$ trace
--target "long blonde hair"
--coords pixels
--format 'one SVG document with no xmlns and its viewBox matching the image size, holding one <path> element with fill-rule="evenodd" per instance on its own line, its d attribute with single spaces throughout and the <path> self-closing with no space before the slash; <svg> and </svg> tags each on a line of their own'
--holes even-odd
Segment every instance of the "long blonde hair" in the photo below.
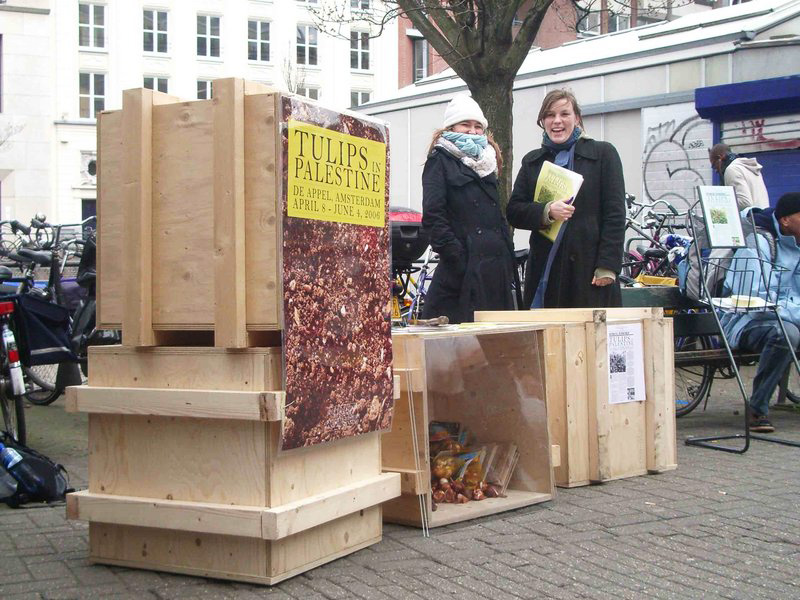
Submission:
<svg viewBox="0 0 800 600">
<path fill-rule="evenodd" d="M 495 149 L 497 164 L 497 173 L 500 174 L 503 164 L 502 153 L 498 144 L 494 140 L 491 134 L 487 130 L 486 134 L 488 143 Z M 434 131 L 431 143 L 430 143 L 427 154 L 430 154 L 434 149 L 439 138 L 446 131 L 452 131 L 452 128 L 441 128 Z"/>
</svg>

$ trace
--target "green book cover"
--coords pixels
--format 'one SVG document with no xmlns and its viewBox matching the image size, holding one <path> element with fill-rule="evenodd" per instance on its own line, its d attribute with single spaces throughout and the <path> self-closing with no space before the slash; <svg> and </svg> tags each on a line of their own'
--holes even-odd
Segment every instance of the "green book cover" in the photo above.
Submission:
<svg viewBox="0 0 800 600">
<path fill-rule="evenodd" d="M 577 195 L 584 178 L 579 174 L 545 160 L 542 166 L 536 184 L 534 195 L 534 202 L 546 204 L 552 201 L 562 200 L 568 203 L 572 202 Z M 556 221 L 547 227 L 539 230 L 540 233 L 554 243 L 563 221 Z"/>
</svg>

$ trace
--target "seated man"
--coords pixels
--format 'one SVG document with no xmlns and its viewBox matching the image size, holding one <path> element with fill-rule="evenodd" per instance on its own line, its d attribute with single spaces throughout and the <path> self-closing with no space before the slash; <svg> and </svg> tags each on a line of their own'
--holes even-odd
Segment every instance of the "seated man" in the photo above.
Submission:
<svg viewBox="0 0 800 600">
<path fill-rule="evenodd" d="M 777 301 L 789 341 L 797 352 L 800 339 L 800 269 L 800 229 L 800 193 L 789 193 L 782 196 L 774 209 L 747 209 L 743 213 L 753 210 L 755 223 L 761 230 L 754 240 L 748 238 L 748 247 L 738 250 L 735 254 L 724 287 L 735 294 L 742 294 L 742 286 L 751 288 L 743 293 L 767 299 L 765 281 L 769 283 L 770 301 Z M 782 376 L 793 360 L 774 312 L 768 311 L 726 313 L 721 320 L 725 334 L 733 348 L 750 352 L 759 352 L 760 356 L 750 400 L 750 427 L 753 432 L 772 433 L 774 428 L 768 419 L 769 402 Z M 772 265 L 784 267 L 788 271 L 782 271 L 778 281 L 778 274 L 773 272 Z M 770 262 L 762 272 L 758 257 Z M 764 236 L 774 235 L 774 244 Z"/>
</svg>

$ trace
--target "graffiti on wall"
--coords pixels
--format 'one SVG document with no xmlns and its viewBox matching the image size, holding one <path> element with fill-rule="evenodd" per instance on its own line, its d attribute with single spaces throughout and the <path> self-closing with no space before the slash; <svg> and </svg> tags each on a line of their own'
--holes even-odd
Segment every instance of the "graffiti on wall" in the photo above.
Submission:
<svg viewBox="0 0 800 600">
<path fill-rule="evenodd" d="M 663 199 L 683 211 L 695 201 L 695 186 L 709 184 L 711 180 L 711 168 L 707 157 L 712 139 L 712 127 L 710 122 L 702 119 L 695 112 L 693 103 L 642 109 L 643 133 L 642 196 L 648 203 Z"/>
<path fill-rule="evenodd" d="M 800 121 L 800 114 L 750 119 L 724 123 L 722 127 L 722 138 L 736 153 L 759 152 L 800 148 L 800 138 L 798 134 L 798 121 Z"/>
</svg>

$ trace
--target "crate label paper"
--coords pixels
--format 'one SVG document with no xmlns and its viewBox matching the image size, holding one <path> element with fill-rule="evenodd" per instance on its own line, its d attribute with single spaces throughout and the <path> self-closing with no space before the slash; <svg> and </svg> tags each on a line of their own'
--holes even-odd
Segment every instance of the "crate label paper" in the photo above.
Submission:
<svg viewBox="0 0 800 600">
<path fill-rule="evenodd" d="M 611 324 L 607 325 L 609 404 L 617 404 L 631 402 L 645 401 L 646 397 L 645 390 L 643 344 L 643 334 L 641 322 L 631 324 Z"/>
<path fill-rule="evenodd" d="M 295 120 L 290 120 L 288 126 L 288 142 L 287 209 L 289 217 L 295 217 L 376 227 L 385 227 L 384 199 L 385 194 L 386 144 L 335 131 Z"/>
</svg>

